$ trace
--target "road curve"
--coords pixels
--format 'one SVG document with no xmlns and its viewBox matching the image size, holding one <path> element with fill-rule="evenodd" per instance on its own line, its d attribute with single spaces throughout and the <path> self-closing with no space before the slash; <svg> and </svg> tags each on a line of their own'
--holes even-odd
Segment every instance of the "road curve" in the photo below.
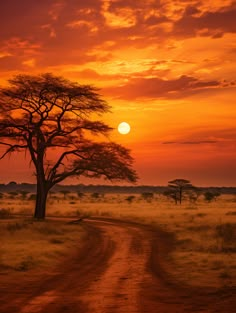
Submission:
<svg viewBox="0 0 236 313">
<path fill-rule="evenodd" d="M 89 219 L 82 222 L 89 235 L 83 247 L 75 254 L 69 257 L 66 263 L 61 265 L 57 272 L 44 278 L 33 280 L 23 287 L 22 282 L 16 282 L 13 288 L 7 290 L 7 285 L 5 289 L 6 293 L 2 294 L 4 288 L 0 285 L 0 312 L 9 313 L 93 313 L 152 313 L 215 312 L 233 312 L 235 302 L 232 296 L 232 290 L 225 292 L 196 290 L 182 286 L 171 278 L 164 269 L 165 257 L 171 247 L 172 241 L 170 236 L 160 230 L 138 224 L 106 219 Z"/>
</svg>

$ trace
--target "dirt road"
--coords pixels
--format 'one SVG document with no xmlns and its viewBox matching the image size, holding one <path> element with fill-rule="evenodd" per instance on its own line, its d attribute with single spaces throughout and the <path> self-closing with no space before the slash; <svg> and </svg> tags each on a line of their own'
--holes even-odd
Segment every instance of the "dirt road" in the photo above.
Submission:
<svg viewBox="0 0 236 313">
<path fill-rule="evenodd" d="M 44 277 L 23 278 L 19 281 L 12 281 L 7 285 L 0 284 L 0 313 L 60 313 L 64 312 L 77 313 L 146 313 L 218 312 L 233 313 L 236 304 L 233 298 L 233 290 L 225 289 L 221 291 L 207 290 L 196 290 L 186 286 L 182 286 L 168 275 L 168 268 L 165 258 L 173 243 L 170 235 L 161 231 L 133 223 L 101 219 L 92 219 L 82 222 L 89 234 L 83 247 L 73 255 L 53 273 L 45 273 Z"/>
</svg>

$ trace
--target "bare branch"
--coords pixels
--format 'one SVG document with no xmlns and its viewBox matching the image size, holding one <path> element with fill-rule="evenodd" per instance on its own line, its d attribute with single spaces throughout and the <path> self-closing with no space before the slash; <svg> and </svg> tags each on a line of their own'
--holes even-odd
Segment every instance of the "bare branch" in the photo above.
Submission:
<svg viewBox="0 0 236 313">
<path fill-rule="evenodd" d="M 55 184 L 62 181 L 70 176 L 103 177 L 112 180 L 126 180 L 132 182 L 136 182 L 137 176 L 132 167 L 133 160 L 130 156 L 130 152 L 123 147 L 110 142 L 102 143 L 100 138 L 108 135 L 112 128 L 101 121 L 95 120 L 95 116 L 108 112 L 110 107 L 100 96 L 97 89 L 88 85 L 81 85 L 51 74 L 43 74 L 38 76 L 26 75 L 18 75 L 11 79 L 9 87 L 0 88 L 0 145 L 5 146 L 6 150 L 1 158 L 12 152 L 24 149 L 29 151 L 31 159 L 35 167 L 37 182 L 37 193 L 36 208 L 40 208 L 45 211 L 46 196 L 50 188 Z M 58 156 L 56 160 L 49 162 L 50 150 L 57 148 Z M 98 136 L 97 142 L 94 141 L 94 135 Z"/>
<path fill-rule="evenodd" d="M 29 147 L 26 145 L 20 145 L 14 144 L 14 145 L 3 142 L 0 142 L 0 145 L 4 145 L 9 147 L 8 148 L 0 157 L 0 159 L 2 159 L 8 154 L 19 150 L 20 149 L 26 149 Z"/>
</svg>

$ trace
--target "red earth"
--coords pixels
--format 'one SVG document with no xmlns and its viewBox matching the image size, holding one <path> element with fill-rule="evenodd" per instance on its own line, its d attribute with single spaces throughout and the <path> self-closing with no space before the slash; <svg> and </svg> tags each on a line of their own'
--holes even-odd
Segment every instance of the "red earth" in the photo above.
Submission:
<svg viewBox="0 0 236 313">
<path fill-rule="evenodd" d="M 102 218 L 86 219 L 81 223 L 87 232 L 87 236 L 84 245 L 67 258 L 62 264 L 52 272 L 39 272 L 30 275 L 26 273 L 22 278 L 23 273 L 12 275 L 0 275 L 0 312 L 5 313 L 60 313 L 64 312 L 77 313 L 175 313 L 191 312 L 231 313 L 235 312 L 236 305 L 235 288 L 212 289 L 206 288 L 196 288 L 184 285 L 172 278 L 168 271 L 168 265 L 167 256 L 173 247 L 174 241 L 171 235 L 159 229 L 134 223 Z"/>
</svg>

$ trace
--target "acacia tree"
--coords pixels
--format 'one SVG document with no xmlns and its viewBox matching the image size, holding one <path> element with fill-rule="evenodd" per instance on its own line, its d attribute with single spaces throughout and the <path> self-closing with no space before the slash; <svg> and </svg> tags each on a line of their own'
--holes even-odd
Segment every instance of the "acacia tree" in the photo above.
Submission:
<svg viewBox="0 0 236 313">
<path fill-rule="evenodd" d="M 31 162 L 35 169 L 37 191 L 34 218 L 45 219 L 47 195 L 50 189 L 55 185 L 72 176 L 83 176 L 95 178 L 103 177 L 110 180 L 126 180 L 134 183 L 137 179 L 136 173 L 132 168 L 133 160 L 128 149 L 113 142 L 101 142 L 101 135 L 107 136 L 112 129 L 104 123 L 95 119 L 96 116 L 109 111 L 109 106 L 99 95 L 96 88 L 89 85 L 81 85 L 48 73 L 36 76 L 26 75 L 18 75 L 9 81 L 9 86 L 0 90 L 0 144 L 6 148 L 1 158 L 13 152 L 25 151 L 29 154 Z"/>
<path fill-rule="evenodd" d="M 168 186 L 169 190 L 166 192 L 174 199 L 176 204 L 179 202 L 179 204 L 181 204 L 183 199 L 184 193 L 190 190 L 193 186 L 190 182 L 189 180 L 183 179 L 176 179 L 168 182 Z"/>
</svg>

